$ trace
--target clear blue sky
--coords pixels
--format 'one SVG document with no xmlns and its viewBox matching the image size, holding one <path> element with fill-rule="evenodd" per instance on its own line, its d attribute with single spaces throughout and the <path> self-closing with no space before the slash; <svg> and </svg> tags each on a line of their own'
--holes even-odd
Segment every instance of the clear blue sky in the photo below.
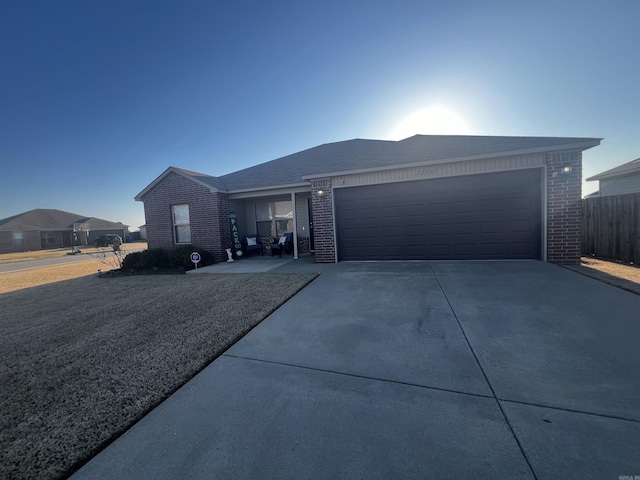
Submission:
<svg viewBox="0 0 640 480">
<path fill-rule="evenodd" d="M 143 205 L 132 198 L 171 165 L 217 176 L 324 143 L 355 138 L 390 139 L 414 133 L 604 137 L 603 145 L 584 153 L 585 177 L 640 157 L 640 0 L 403 1 L 339 0 L 244 1 L 0 0 L 0 219 L 35 208 L 55 208 L 126 223 L 135 228 L 144 223 Z M 588 182 L 582 193 L 594 191 L 597 182 Z"/>
</svg>

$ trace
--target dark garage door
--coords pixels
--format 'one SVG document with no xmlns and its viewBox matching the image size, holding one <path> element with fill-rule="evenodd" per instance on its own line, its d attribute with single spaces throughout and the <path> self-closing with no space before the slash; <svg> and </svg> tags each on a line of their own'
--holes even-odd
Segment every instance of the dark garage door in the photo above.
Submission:
<svg viewBox="0 0 640 480">
<path fill-rule="evenodd" d="M 471 259 L 541 259 L 542 231 L 541 168 L 514 171 L 338 189 L 334 189 L 337 236 L 338 260 Z"/>
</svg>

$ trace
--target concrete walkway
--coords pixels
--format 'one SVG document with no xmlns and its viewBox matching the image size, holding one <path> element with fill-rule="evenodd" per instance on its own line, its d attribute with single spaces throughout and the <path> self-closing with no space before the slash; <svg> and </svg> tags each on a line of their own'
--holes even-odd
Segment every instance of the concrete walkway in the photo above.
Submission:
<svg viewBox="0 0 640 480">
<path fill-rule="evenodd" d="M 539 478 L 615 478 L 640 474 L 640 347 L 640 297 L 548 263 L 532 262 L 417 262 L 347 263 L 334 265 L 74 475 L 72 479 L 282 479 Z"/>
<path fill-rule="evenodd" d="M 293 255 L 286 255 L 281 257 L 268 255 L 262 256 L 254 256 L 230 262 L 223 262 L 189 271 L 186 274 L 236 273 L 260 273 L 274 271 L 287 273 L 300 272 L 316 272 L 320 273 L 328 268 L 329 264 L 316 264 L 314 260 L 314 255 L 308 254 L 301 254 L 298 259 L 294 259 Z"/>
</svg>

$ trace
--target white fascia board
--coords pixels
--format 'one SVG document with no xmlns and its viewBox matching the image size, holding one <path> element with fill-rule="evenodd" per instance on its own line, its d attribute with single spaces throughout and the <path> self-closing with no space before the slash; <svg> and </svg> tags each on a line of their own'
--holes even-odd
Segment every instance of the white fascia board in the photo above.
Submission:
<svg viewBox="0 0 640 480">
<path fill-rule="evenodd" d="M 286 194 L 310 192 L 310 185 L 307 183 L 299 183 L 301 184 L 283 185 L 265 188 L 245 189 L 232 190 L 228 192 L 229 196 L 229 199 L 237 199 L 269 196 Z"/>
<path fill-rule="evenodd" d="M 597 140 L 556 146 L 558 147 L 542 147 L 484 154 L 454 157 L 401 164 L 389 165 L 377 167 L 343 171 L 330 172 L 313 175 L 303 176 L 303 180 L 313 180 L 338 176 L 367 173 L 371 172 L 392 170 L 429 165 L 434 165 L 446 163 L 485 159 L 509 156 L 518 156 L 539 153 L 556 152 L 570 150 L 578 150 L 582 151 L 600 145 L 600 139 Z"/>
</svg>

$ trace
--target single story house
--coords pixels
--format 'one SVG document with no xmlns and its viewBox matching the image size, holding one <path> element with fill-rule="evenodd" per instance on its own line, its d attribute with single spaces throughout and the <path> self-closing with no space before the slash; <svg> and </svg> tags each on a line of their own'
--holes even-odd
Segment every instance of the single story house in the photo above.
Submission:
<svg viewBox="0 0 640 480">
<path fill-rule="evenodd" d="M 170 166 L 134 198 L 144 203 L 148 245 L 169 250 L 180 244 L 192 244 L 212 252 L 218 262 L 226 259 L 225 248 L 238 248 L 231 238 L 230 218 L 239 235 L 256 234 L 263 240 L 280 237 L 285 231 L 293 233 L 295 258 L 300 252 L 314 251 L 316 263 L 363 260 L 484 259 L 538 259 L 561 264 L 578 263 L 581 249 L 581 196 L 582 152 L 601 143 L 598 138 L 417 135 L 400 141 L 356 139 L 322 145 L 219 177 Z"/>
<path fill-rule="evenodd" d="M 640 193 L 640 158 L 585 179 L 588 181 L 599 181 L 599 191 L 589 196 L 607 196 L 631 193 Z"/>
<path fill-rule="evenodd" d="M 0 220 L 0 253 L 6 253 L 78 246 L 92 245 L 98 236 L 105 234 L 118 234 L 124 239 L 128 233 L 128 226 L 122 224 L 93 217 L 89 217 L 54 209 L 36 209 Z"/>
</svg>

